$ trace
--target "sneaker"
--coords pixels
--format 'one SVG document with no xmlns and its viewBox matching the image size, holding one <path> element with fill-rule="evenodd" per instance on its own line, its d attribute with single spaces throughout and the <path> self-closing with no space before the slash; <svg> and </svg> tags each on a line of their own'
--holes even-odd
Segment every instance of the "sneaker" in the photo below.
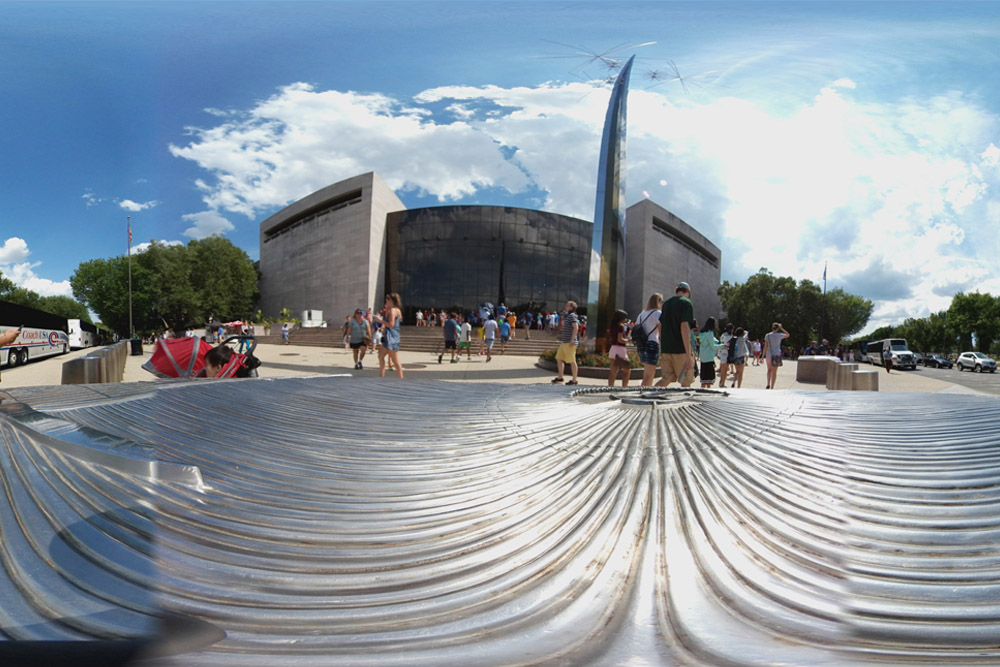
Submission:
<svg viewBox="0 0 1000 667">
<path fill-rule="evenodd" d="M 452 359 L 450 363 L 454 364 L 459 363 L 457 359 Z"/>
<path fill-rule="evenodd" d="M 571 380 L 564 383 L 567 385 L 577 385 L 579 381 L 575 380 Z"/>
<path fill-rule="evenodd" d="M 359 370 L 363 370 L 363 366 L 362 362 L 359 361 L 357 365 L 357 367 Z"/>
<path fill-rule="evenodd" d="M 551 383 L 555 384 L 564 382 L 564 378 L 558 377 L 557 377 L 553 379 L 552 378 Z"/>
<path fill-rule="evenodd" d="M 438 359 L 438 363 L 441 364 L 443 359 L 443 354 L 439 354 Z"/>
</svg>

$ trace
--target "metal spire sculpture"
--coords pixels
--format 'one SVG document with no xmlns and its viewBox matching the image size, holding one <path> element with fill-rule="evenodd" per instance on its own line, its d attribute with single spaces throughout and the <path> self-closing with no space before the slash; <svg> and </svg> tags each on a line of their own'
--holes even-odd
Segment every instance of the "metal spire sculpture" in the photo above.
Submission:
<svg viewBox="0 0 1000 667">
<path fill-rule="evenodd" d="M 633 55 L 621 69 L 613 85 L 605 122 L 600 155 L 589 276 L 587 309 L 588 327 L 593 334 L 596 352 L 606 349 L 607 330 L 613 313 L 624 300 L 624 263 L 625 175 L 624 171 L 626 140 L 626 100 L 631 69 L 634 59 Z"/>
</svg>

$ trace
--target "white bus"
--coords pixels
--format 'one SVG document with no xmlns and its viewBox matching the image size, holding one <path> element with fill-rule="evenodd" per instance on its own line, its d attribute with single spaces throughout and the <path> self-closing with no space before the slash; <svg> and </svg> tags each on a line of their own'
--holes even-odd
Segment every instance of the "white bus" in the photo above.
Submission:
<svg viewBox="0 0 1000 667">
<path fill-rule="evenodd" d="M 901 337 L 867 342 L 867 357 L 870 364 L 877 365 L 884 365 L 883 356 L 885 350 L 890 349 L 893 367 L 916 369 L 916 357 L 908 349 L 907 341 Z"/>
<path fill-rule="evenodd" d="M 69 352 L 69 339 L 66 329 L 66 318 L 16 304 L 0 301 L 0 332 L 21 328 L 21 332 L 13 343 L 0 347 L 0 365 L 11 367 L 22 365 L 31 360 Z"/>
<path fill-rule="evenodd" d="M 79 319 L 67 319 L 67 330 L 69 341 L 70 349 L 80 349 L 90 347 L 97 344 L 97 340 L 96 327 L 87 322 L 83 322 Z"/>
</svg>

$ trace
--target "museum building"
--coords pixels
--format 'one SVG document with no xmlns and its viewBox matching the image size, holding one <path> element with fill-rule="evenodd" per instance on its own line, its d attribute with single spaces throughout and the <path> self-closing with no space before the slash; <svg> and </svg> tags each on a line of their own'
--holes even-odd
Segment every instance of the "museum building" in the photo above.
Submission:
<svg viewBox="0 0 1000 667">
<path fill-rule="evenodd" d="M 503 303 L 514 310 L 560 310 L 569 299 L 586 305 L 593 223 L 578 218 L 518 207 L 461 205 L 406 209 L 397 196 L 373 171 L 324 188 L 292 204 L 260 223 L 260 280 L 261 310 L 272 317 L 285 307 L 296 313 L 319 309 L 333 327 L 358 308 L 381 307 L 386 292 L 398 292 L 404 305 L 404 323 L 413 323 L 415 308 L 471 310 L 484 301 Z M 647 296 L 656 290 L 670 296 L 675 285 L 682 280 L 691 284 L 697 319 L 721 315 L 718 293 L 721 271 L 721 253 L 718 247 L 679 218 L 647 199 L 627 209 L 625 249 L 625 309 L 633 317 L 644 307 Z"/>
</svg>

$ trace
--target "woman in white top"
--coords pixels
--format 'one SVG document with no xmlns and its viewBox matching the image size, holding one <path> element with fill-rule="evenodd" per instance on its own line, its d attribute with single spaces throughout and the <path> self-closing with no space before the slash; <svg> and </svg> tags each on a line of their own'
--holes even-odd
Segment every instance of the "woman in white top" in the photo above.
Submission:
<svg viewBox="0 0 1000 667">
<path fill-rule="evenodd" d="M 653 293 L 648 299 L 646 308 L 637 316 L 633 330 L 641 326 L 646 335 L 647 340 L 645 344 L 636 343 L 638 354 L 643 365 L 643 378 L 640 386 L 652 386 L 660 356 L 660 319 L 663 302 L 663 295 L 659 293 Z"/>
</svg>

